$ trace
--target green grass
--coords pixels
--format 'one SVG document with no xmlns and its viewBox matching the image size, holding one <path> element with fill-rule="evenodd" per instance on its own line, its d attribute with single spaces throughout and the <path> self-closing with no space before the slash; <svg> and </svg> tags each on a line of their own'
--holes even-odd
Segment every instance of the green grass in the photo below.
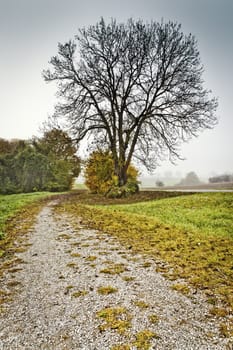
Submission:
<svg viewBox="0 0 233 350">
<path fill-rule="evenodd" d="M 166 224 L 181 228 L 189 231 L 198 232 L 204 235 L 212 235 L 214 234 L 233 238 L 233 193 L 203 193 L 190 196 L 179 197 L 139 203 L 127 205 L 121 205 L 109 206 L 109 210 L 117 210 L 129 213 L 137 214 L 155 218 Z"/>
</svg>

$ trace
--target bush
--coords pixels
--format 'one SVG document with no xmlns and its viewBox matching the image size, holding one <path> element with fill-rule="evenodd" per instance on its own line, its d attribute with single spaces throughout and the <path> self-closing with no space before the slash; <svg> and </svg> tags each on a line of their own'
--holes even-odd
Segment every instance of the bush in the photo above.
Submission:
<svg viewBox="0 0 233 350">
<path fill-rule="evenodd" d="M 106 195 L 109 198 L 119 198 L 128 196 L 138 192 L 139 190 L 138 182 L 137 181 L 133 182 L 134 181 L 128 181 L 126 185 L 120 187 L 118 186 L 113 186 Z"/>
<path fill-rule="evenodd" d="M 94 151 L 90 156 L 86 163 L 85 172 L 84 171 L 85 181 L 86 185 L 92 193 L 99 193 L 103 194 L 107 193 L 114 184 L 116 180 L 113 175 L 113 160 L 109 152 L 105 151 Z"/>
<path fill-rule="evenodd" d="M 129 195 L 139 191 L 137 178 L 138 174 L 137 170 L 134 166 L 130 165 L 128 169 L 127 174 L 128 179 L 126 185 L 119 187 L 118 184 L 118 179 L 114 172 L 114 164 L 112 156 L 109 151 L 93 151 L 86 163 L 85 172 L 84 171 L 85 183 L 86 185 L 92 193 L 101 194 L 108 196 L 106 197 L 116 198 Z"/>
<path fill-rule="evenodd" d="M 159 187 L 163 187 L 164 185 L 164 184 L 161 180 L 157 180 L 156 182 L 156 186 Z"/>
</svg>

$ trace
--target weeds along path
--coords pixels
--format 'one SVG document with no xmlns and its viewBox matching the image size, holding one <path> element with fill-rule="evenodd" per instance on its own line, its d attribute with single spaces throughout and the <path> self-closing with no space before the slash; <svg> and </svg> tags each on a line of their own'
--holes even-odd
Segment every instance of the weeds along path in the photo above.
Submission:
<svg viewBox="0 0 233 350">
<path fill-rule="evenodd" d="M 209 307 L 198 293 L 189 298 L 171 289 L 171 283 L 155 271 L 155 261 L 146 259 L 141 256 L 132 256 L 129 249 L 122 248 L 115 239 L 105 234 L 84 228 L 77 218 L 68 217 L 64 214 L 58 216 L 52 211 L 57 202 L 53 201 L 41 210 L 33 230 L 29 233 L 29 246 L 27 251 L 17 254 L 23 263 L 5 274 L 1 291 L 8 293 L 10 287 L 15 286 L 16 292 L 12 301 L 5 305 L 5 309 L 0 316 L 0 350 L 36 349 L 57 350 L 115 350 L 144 349 L 199 350 L 230 349 L 229 339 L 221 338 L 218 329 L 218 324 L 208 316 Z"/>
</svg>

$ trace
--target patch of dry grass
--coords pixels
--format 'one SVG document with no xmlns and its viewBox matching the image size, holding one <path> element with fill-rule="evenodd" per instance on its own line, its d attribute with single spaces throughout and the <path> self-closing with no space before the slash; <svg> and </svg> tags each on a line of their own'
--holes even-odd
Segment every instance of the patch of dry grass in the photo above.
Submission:
<svg viewBox="0 0 233 350">
<path fill-rule="evenodd" d="M 102 286 L 97 289 L 98 293 L 102 295 L 106 295 L 114 293 L 118 291 L 118 289 L 114 287 L 107 285 L 109 286 Z"/>
<path fill-rule="evenodd" d="M 133 344 L 136 348 L 138 350 L 148 350 L 150 349 L 151 341 L 154 338 L 158 338 L 157 334 L 156 333 L 146 329 L 145 330 L 138 332 L 135 337 L 136 338 Z"/>
<path fill-rule="evenodd" d="M 105 308 L 97 312 L 97 317 L 103 320 L 103 322 L 99 327 L 100 331 L 112 330 L 116 330 L 119 334 L 124 335 L 129 328 L 131 328 L 131 320 L 132 318 L 128 311 L 123 307 L 116 307 L 112 308 Z"/>
<path fill-rule="evenodd" d="M 113 264 L 108 264 L 108 266 L 107 267 L 100 270 L 100 273 L 110 274 L 111 275 L 120 274 L 124 272 L 125 272 L 126 268 L 124 264 L 120 263 L 111 263 Z"/>
<path fill-rule="evenodd" d="M 88 291 L 84 290 L 80 290 L 75 292 L 72 294 L 72 297 L 77 298 L 84 296 L 88 294 Z"/>
</svg>

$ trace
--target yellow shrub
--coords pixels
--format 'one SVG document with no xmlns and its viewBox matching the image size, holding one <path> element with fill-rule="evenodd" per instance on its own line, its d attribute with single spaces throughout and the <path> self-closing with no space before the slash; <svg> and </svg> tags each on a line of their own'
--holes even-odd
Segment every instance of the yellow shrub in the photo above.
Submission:
<svg viewBox="0 0 233 350">
<path fill-rule="evenodd" d="M 114 162 L 111 153 L 108 151 L 94 151 L 90 156 L 86 163 L 85 171 L 84 173 L 85 179 L 85 183 L 92 193 L 107 194 L 112 188 L 117 186 L 118 182 L 118 177 L 114 173 Z M 138 171 L 134 166 L 130 165 L 127 172 L 128 180 L 129 182 L 133 182 L 137 183 L 137 179 Z"/>
</svg>

